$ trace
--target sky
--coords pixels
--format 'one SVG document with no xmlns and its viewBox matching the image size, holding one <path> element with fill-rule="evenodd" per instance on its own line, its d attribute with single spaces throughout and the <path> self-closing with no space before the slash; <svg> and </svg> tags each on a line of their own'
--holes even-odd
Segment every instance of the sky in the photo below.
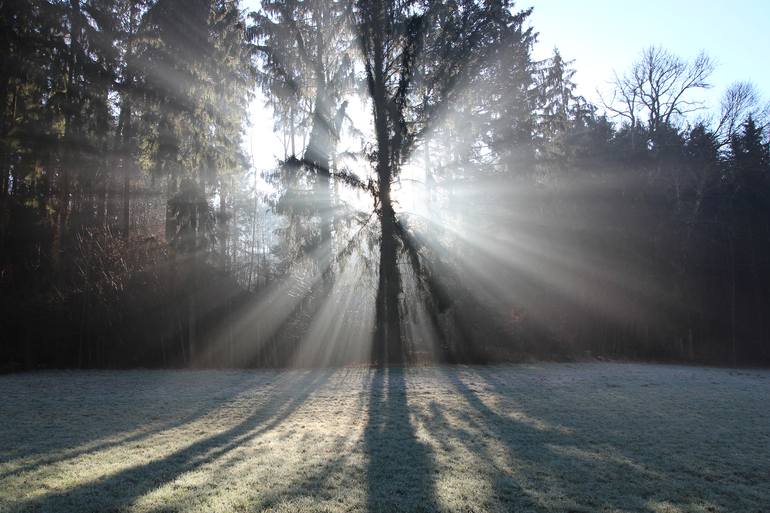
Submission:
<svg viewBox="0 0 770 513">
<path fill-rule="evenodd" d="M 535 51 L 535 58 L 547 57 L 557 45 L 564 59 L 573 60 L 579 92 L 591 100 L 596 100 L 595 89 L 606 89 L 615 69 L 620 74 L 631 66 L 643 49 L 651 45 L 660 46 L 685 59 L 691 59 L 703 49 L 718 65 L 711 79 L 713 87 L 703 98 L 709 105 L 717 106 L 723 91 L 734 81 L 752 81 L 767 101 L 770 91 L 770 69 L 767 52 L 770 48 L 770 1 L 766 0 L 647 0 L 631 2 L 624 0 L 530 0 L 517 3 L 520 8 L 535 7 L 529 21 L 539 36 Z"/>
<path fill-rule="evenodd" d="M 770 0 L 699 0 L 645 0 L 632 2 L 625 0 L 528 0 L 516 2 L 516 9 L 534 7 L 529 23 L 539 35 L 534 51 L 535 59 L 547 58 L 555 47 L 559 48 L 563 58 L 573 61 L 578 92 L 594 103 L 598 103 L 597 89 L 607 93 L 614 70 L 621 74 L 628 69 L 644 48 L 653 45 L 660 46 L 685 59 L 692 59 L 703 49 L 717 65 L 710 81 L 713 87 L 702 94 L 700 100 L 713 109 L 717 109 L 721 95 L 730 84 L 737 81 L 751 81 L 757 88 L 766 103 L 770 98 L 770 67 L 767 53 L 770 48 Z M 264 99 L 259 95 L 251 107 L 252 125 L 245 140 L 247 152 L 253 144 L 256 167 L 263 168 L 274 166 L 276 157 L 283 157 L 283 148 L 278 138 L 272 134 L 272 122 L 269 112 L 262 106 Z M 259 0 L 245 0 L 241 6 L 250 10 L 258 8 Z"/>
</svg>

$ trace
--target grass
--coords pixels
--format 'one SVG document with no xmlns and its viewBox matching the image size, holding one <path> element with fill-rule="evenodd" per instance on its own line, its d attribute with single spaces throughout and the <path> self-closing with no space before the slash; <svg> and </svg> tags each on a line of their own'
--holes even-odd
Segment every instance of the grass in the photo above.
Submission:
<svg viewBox="0 0 770 513">
<path fill-rule="evenodd" d="M 594 511 L 611 512 L 769 512 L 770 504 L 770 371 L 602 363 L 370 370 L 57 372 L 0 376 L 0 512 L 155 512 L 189 511 L 212 512 L 413 512 Z"/>
</svg>

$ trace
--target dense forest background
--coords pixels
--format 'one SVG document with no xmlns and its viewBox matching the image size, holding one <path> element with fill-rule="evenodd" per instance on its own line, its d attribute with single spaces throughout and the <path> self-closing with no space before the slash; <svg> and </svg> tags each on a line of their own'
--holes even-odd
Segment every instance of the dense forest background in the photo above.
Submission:
<svg viewBox="0 0 770 513">
<path fill-rule="evenodd" d="M 9 370 L 57 367 L 329 365 L 355 363 L 472 362 L 599 357 L 753 364 L 770 364 L 770 155 L 766 110 L 752 85 L 738 82 L 725 91 L 721 105 L 702 106 L 693 94 L 707 86 L 714 65 L 705 53 L 687 61 L 655 46 L 629 56 L 630 68 L 616 73 L 613 91 L 597 106 L 576 95 L 572 63 L 555 51 L 549 60 L 533 60 L 532 49 L 537 37 L 525 11 L 506 0 L 433 2 L 265 0 L 255 13 L 230 0 L 0 0 L 0 369 Z M 283 144 L 244 140 L 249 104 L 257 93 L 266 99 Z M 253 153 L 283 154 L 272 169 L 255 169 Z"/>
</svg>

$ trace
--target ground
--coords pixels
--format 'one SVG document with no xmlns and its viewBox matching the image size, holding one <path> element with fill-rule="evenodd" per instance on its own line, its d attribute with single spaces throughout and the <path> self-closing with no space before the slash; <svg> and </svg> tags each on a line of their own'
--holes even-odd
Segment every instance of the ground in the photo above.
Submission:
<svg viewBox="0 0 770 513">
<path fill-rule="evenodd" d="M 770 512 L 770 371 L 627 364 L 585 363 L 476 367 L 431 367 L 381 370 L 359 369 L 268 371 L 160 371 L 51 372 L 0 376 L 0 511 L 79 512 L 296 512 L 301 511 L 508 512 L 540 511 L 571 512 Z"/>
</svg>

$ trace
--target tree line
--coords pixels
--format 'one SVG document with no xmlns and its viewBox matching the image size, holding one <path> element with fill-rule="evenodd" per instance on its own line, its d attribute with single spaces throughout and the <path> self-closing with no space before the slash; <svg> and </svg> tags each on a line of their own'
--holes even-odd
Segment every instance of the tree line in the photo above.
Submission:
<svg viewBox="0 0 770 513">
<path fill-rule="evenodd" d="M 206 365 L 308 365 L 352 363 L 400 364 L 411 361 L 479 362 L 595 356 L 723 363 L 770 362 L 770 342 L 764 314 L 770 302 L 770 157 L 765 110 L 753 85 L 737 82 L 710 111 L 697 99 L 715 66 L 705 53 L 687 61 L 659 47 L 647 47 L 596 106 L 577 94 L 573 64 L 556 51 L 545 61 L 531 56 L 537 35 L 529 20 L 532 9 L 519 10 L 510 0 L 433 2 L 264 0 L 254 13 L 228 0 L 72 0 L 2 2 L 0 99 L 0 286 L 3 312 L 0 358 L 5 368 Z M 275 153 L 264 141 L 244 145 L 248 103 L 257 91 L 266 98 L 283 144 L 281 161 L 260 173 L 251 163 L 249 151 Z"/>
</svg>

